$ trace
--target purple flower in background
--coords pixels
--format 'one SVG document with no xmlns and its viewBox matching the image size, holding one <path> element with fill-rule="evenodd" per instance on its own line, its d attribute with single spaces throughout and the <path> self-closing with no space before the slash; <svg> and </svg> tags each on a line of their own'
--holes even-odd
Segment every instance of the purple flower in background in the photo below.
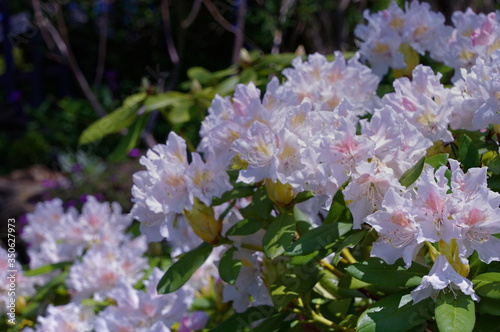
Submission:
<svg viewBox="0 0 500 332">
<path fill-rule="evenodd" d="M 45 180 L 41 180 L 41 185 L 46 188 L 49 189 L 54 189 L 59 187 L 59 183 L 58 182 L 54 180 L 44 179 Z"/>
<path fill-rule="evenodd" d="M 104 199 L 104 198 L 103 194 L 99 193 L 95 194 L 94 196 L 97 200 L 98 201 L 103 201 Z"/>
<path fill-rule="evenodd" d="M 141 152 L 138 148 L 134 148 L 129 151 L 128 156 L 133 158 L 137 158 L 141 156 Z"/>
<path fill-rule="evenodd" d="M 79 199 L 80 201 L 81 202 L 85 202 L 83 203 L 87 202 L 88 196 L 87 194 L 82 194 Z"/>
<path fill-rule="evenodd" d="M 83 171 L 84 169 L 84 167 L 80 164 L 76 164 L 71 167 L 71 173 L 78 173 Z"/>
</svg>

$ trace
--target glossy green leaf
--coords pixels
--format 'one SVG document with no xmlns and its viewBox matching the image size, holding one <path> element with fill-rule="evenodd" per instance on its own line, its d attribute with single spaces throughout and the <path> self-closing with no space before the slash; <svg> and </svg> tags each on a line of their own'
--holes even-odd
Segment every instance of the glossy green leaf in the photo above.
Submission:
<svg viewBox="0 0 500 332">
<path fill-rule="evenodd" d="M 341 259 L 341 253 L 343 249 L 347 247 L 351 247 L 351 248 L 358 244 L 366 235 L 369 231 L 364 229 L 365 230 L 357 230 L 355 231 L 347 237 L 337 246 L 336 247 L 336 253 L 332 260 L 332 265 L 337 265 Z"/>
<path fill-rule="evenodd" d="M 287 213 L 285 214 L 281 214 L 276 218 L 272 221 L 263 238 L 263 243 L 264 251 L 268 258 L 273 259 L 280 255 L 284 253 L 286 248 L 290 245 L 290 243 L 294 236 L 295 230 L 295 219 L 292 213 Z"/>
<path fill-rule="evenodd" d="M 497 156 L 488 163 L 488 171 L 490 171 L 494 173 L 495 174 L 500 174 L 500 156 Z"/>
<path fill-rule="evenodd" d="M 436 169 L 437 168 L 446 165 L 448 162 L 449 155 L 446 153 L 441 153 L 443 154 L 438 154 L 431 157 L 426 157 L 425 159 L 425 163 L 429 164 L 431 166 Z"/>
<path fill-rule="evenodd" d="M 318 268 L 316 264 L 312 263 L 304 265 L 295 266 L 285 273 L 280 275 L 277 279 L 271 286 L 271 296 L 276 309 L 279 311 L 291 301 L 301 296 L 312 289 L 317 282 L 319 281 L 320 277 Z"/>
<path fill-rule="evenodd" d="M 137 117 L 137 112 L 139 109 L 140 105 L 144 100 L 146 96 L 143 92 L 132 96 L 131 96 L 126 99 L 121 107 L 103 117 L 93 123 L 87 128 L 84 130 L 79 139 L 79 144 L 87 144 L 99 140 L 108 135 L 119 131 L 131 125 Z"/>
<path fill-rule="evenodd" d="M 180 257 L 179 260 L 172 264 L 158 283 L 157 290 L 159 294 L 164 294 L 173 292 L 183 286 L 197 269 L 204 263 L 210 254 L 213 248 L 212 246 L 206 243 L 202 243 L 200 246 Z"/>
<path fill-rule="evenodd" d="M 349 223 L 331 223 L 329 224 L 324 224 L 318 227 L 312 229 L 303 235 L 288 248 L 286 250 L 286 255 L 290 256 L 305 255 L 312 253 L 312 252 L 330 245 L 341 236 L 348 232 L 353 226 Z"/>
<path fill-rule="evenodd" d="M 187 76 L 192 80 L 198 80 L 201 84 L 205 84 L 206 83 L 211 79 L 212 75 L 212 73 L 206 69 L 201 67 L 192 67 L 187 70 Z"/>
<path fill-rule="evenodd" d="M 399 180 L 399 181 L 403 186 L 408 187 L 416 181 L 422 173 L 425 162 L 425 157 L 422 157 L 416 164 L 406 171 L 404 173 Z"/>
<path fill-rule="evenodd" d="M 357 326 L 358 332 L 374 332 L 397 331 L 406 331 L 414 327 L 421 326 L 425 326 L 426 322 L 434 313 L 434 301 L 430 298 L 425 299 L 415 304 L 414 304 L 410 294 L 401 293 L 397 293 L 388 296 L 372 304 L 359 318 Z"/>
<path fill-rule="evenodd" d="M 418 286 L 423 276 L 427 275 L 430 270 L 414 262 L 412 264 L 407 270 L 404 266 L 404 262 L 400 259 L 391 265 L 386 264 L 384 261 L 378 258 L 369 258 L 368 260 L 349 265 L 346 269 L 352 276 L 367 283 L 381 286 L 398 287 L 409 287 Z"/>
<path fill-rule="evenodd" d="M 167 91 L 169 92 L 159 93 L 154 95 L 148 96 L 144 103 L 144 112 L 149 112 L 162 109 L 166 107 L 171 107 L 175 108 L 184 107 L 189 107 L 192 103 L 190 95 L 175 91 Z"/>
<path fill-rule="evenodd" d="M 262 305 L 259 306 L 248 308 L 245 312 L 241 313 L 236 313 L 216 327 L 210 330 L 210 332 L 217 332 L 240 331 L 251 331 L 252 323 L 269 317 L 275 313 L 275 309 L 271 306 Z"/>
<path fill-rule="evenodd" d="M 477 148 L 472 141 L 470 137 L 465 134 L 460 136 L 458 143 L 458 153 L 459 161 L 461 162 L 464 169 L 467 170 L 472 167 L 480 167 L 480 156 Z"/>
<path fill-rule="evenodd" d="M 496 300 L 500 300 L 500 273 L 494 272 L 486 273 L 477 276 L 472 280 L 476 294 L 482 298 L 485 297 Z"/>
<path fill-rule="evenodd" d="M 253 186 L 246 185 L 244 186 L 238 186 L 229 191 L 227 191 L 219 198 L 213 198 L 212 202 L 212 206 L 215 206 L 220 205 L 224 203 L 233 199 L 252 196 L 253 195 L 255 191 Z"/>
<path fill-rule="evenodd" d="M 240 272 L 242 262 L 238 259 L 233 259 L 234 253 L 238 250 L 234 247 L 232 247 L 223 254 L 220 260 L 219 267 L 219 274 L 222 280 L 232 285 L 234 284 Z"/>
<path fill-rule="evenodd" d="M 459 331 L 464 332 L 473 331 L 475 323 L 475 307 L 474 302 L 471 297 L 460 292 L 441 292 L 436 300 L 435 315 L 437 325 L 440 332 L 454 332 Z"/>
<path fill-rule="evenodd" d="M 240 213 L 246 218 L 250 220 L 254 220 L 267 221 L 271 218 L 271 212 L 274 206 L 272 201 L 268 197 L 265 188 L 261 187 L 253 194 L 251 203 L 247 207 L 240 209 Z"/>
<path fill-rule="evenodd" d="M 239 77 L 237 76 L 232 76 L 224 80 L 215 87 L 215 89 L 216 93 L 222 96 L 224 96 L 228 95 L 234 91 L 235 87 L 239 82 Z"/>
<path fill-rule="evenodd" d="M 271 316 L 265 320 L 255 327 L 250 330 L 253 332 L 289 332 L 290 328 L 291 321 L 286 319 L 291 315 L 287 312 L 282 313 L 276 313 Z"/>
<path fill-rule="evenodd" d="M 148 120 L 148 116 L 140 116 L 136 121 L 130 128 L 127 134 L 121 140 L 119 145 L 113 151 L 108 157 L 109 161 L 115 162 L 123 160 L 132 149 L 136 147 L 140 139 L 141 134 Z"/>
<path fill-rule="evenodd" d="M 251 220 L 247 219 L 243 219 L 238 222 L 229 229 L 226 233 L 227 236 L 243 236 L 253 234 L 263 227 L 263 222 L 257 219 Z"/>
</svg>

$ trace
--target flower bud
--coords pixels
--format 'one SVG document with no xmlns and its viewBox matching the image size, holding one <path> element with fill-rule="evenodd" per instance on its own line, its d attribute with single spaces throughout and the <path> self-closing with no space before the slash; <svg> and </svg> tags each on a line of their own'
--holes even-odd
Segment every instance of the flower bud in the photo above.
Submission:
<svg viewBox="0 0 500 332">
<path fill-rule="evenodd" d="M 292 202 L 295 197 L 295 194 L 291 185 L 287 183 L 283 184 L 277 179 L 275 183 L 268 179 L 266 179 L 265 184 L 266 191 L 269 197 L 277 206 L 284 207 L 288 206 Z"/>
<path fill-rule="evenodd" d="M 193 209 L 189 211 L 185 210 L 183 214 L 196 235 L 198 236 L 206 242 L 212 244 L 216 244 L 219 239 L 222 227 L 222 223 L 216 220 L 214 216 L 214 212 L 212 207 L 208 207 L 196 198 L 194 200 Z"/>
</svg>

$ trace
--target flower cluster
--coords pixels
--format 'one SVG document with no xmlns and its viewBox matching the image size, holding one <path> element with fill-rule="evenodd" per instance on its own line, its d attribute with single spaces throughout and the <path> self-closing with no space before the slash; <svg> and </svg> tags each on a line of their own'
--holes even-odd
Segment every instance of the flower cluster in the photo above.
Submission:
<svg viewBox="0 0 500 332">
<path fill-rule="evenodd" d="M 452 26 L 445 25 L 445 20 L 442 14 L 431 11 L 430 5 L 414 0 L 410 3 L 406 3 L 404 11 L 394 2 L 386 9 L 376 13 L 364 12 L 364 18 L 369 22 L 365 25 L 359 25 L 354 32 L 360 40 L 360 50 L 362 54 L 370 63 L 375 73 L 382 75 L 386 73 L 389 67 L 400 70 L 415 63 L 416 59 L 415 51 L 422 55 L 428 52 L 432 58 L 456 69 L 455 77 L 460 78 L 460 68 L 468 69 L 475 64 L 477 58 L 482 58 L 489 62 L 491 54 L 500 47 L 500 24 L 494 12 L 487 15 L 474 13 L 470 8 L 463 12 L 458 11 L 452 14 Z"/>
<path fill-rule="evenodd" d="M 152 271 L 148 271 L 149 265 L 144 255 L 147 250 L 146 239 L 143 235 L 133 239 L 127 231 L 132 222 L 131 216 L 121 213 L 121 207 L 116 203 L 100 203 L 94 197 L 89 196 L 80 213 L 72 207 L 65 211 L 62 200 L 56 199 L 37 204 L 34 212 L 27 215 L 27 225 L 23 228 L 22 238 L 28 245 L 28 255 L 30 259 L 30 266 L 34 271 L 45 266 L 62 263 L 70 264 L 67 276 L 63 283 L 67 287 L 70 300 L 69 304 L 56 306 L 49 305 L 44 316 L 39 316 L 35 328 L 25 328 L 23 331 L 153 331 L 168 332 L 173 323 L 179 323 L 182 329 L 189 331 L 202 328 L 207 322 L 206 313 L 188 312 L 196 296 L 207 284 L 211 277 L 214 281 L 216 277 L 213 266 L 213 259 L 200 268 L 198 277 L 194 276 L 188 283 L 174 293 L 165 295 L 158 293 L 156 289 L 159 281 L 164 272 L 156 268 Z M 18 263 L 18 269 L 16 295 L 25 299 L 35 294 L 37 287 L 44 286 L 51 280 L 58 276 L 59 271 L 55 270 L 49 273 L 28 277 L 21 275 L 22 268 Z M 102 303 L 107 303 L 106 309 L 96 314 L 88 303 L 89 299 Z M 3 249 L 0 253 L 0 265 L 7 264 L 7 253 Z M 0 302 L 7 296 L 7 292 L 2 289 L 0 293 Z M 143 285 L 144 290 L 136 289 L 137 285 Z M 213 254 L 214 259 L 219 255 Z"/>
<path fill-rule="evenodd" d="M 441 266 L 433 269 L 430 274 L 452 281 L 453 286 L 459 287 L 467 294 L 475 297 L 471 282 L 464 277 L 468 274 L 468 257 L 476 250 L 482 262 L 500 261 L 500 240 L 492 235 L 500 232 L 500 194 L 491 191 L 487 187 L 485 168 L 471 168 L 465 175 L 457 161 L 450 159 L 451 171 L 443 165 L 435 173 L 432 167 L 427 167 L 411 189 L 402 192 L 389 189 L 379 210 L 367 217 L 365 221 L 378 231 L 380 236 L 373 246 L 372 255 L 383 259 L 390 264 L 403 257 L 407 267 L 411 265 L 421 247 L 426 243 L 438 243 L 439 249 L 443 255 L 435 264 Z M 429 280 L 429 284 L 424 283 L 413 292 L 415 302 L 423 298 L 422 293 L 427 293 L 426 288 L 431 285 L 435 288 L 445 288 Z M 460 276 L 452 267 L 444 268 L 445 264 L 451 264 L 464 275 Z M 465 290 L 460 284 L 467 285 Z"/>
</svg>

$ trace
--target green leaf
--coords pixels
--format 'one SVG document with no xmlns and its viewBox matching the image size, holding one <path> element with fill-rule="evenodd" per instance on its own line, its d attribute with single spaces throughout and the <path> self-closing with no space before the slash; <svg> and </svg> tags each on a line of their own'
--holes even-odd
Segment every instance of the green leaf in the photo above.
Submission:
<svg viewBox="0 0 500 332">
<path fill-rule="evenodd" d="M 164 294 L 173 292 L 185 284 L 196 270 L 204 263 L 210 254 L 213 248 L 213 247 L 205 242 L 193 250 L 185 254 L 177 261 L 170 266 L 158 284 L 157 288 L 158 294 Z"/>
<path fill-rule="evenodd" d="M 250 68 L 245 68 L 240 74 L 240 83 L 245 84 L 250 83 L 248 82 L 253 82 L 257 81 L 258 77 L 256 72 L 254 69 Z"/>
<path fill-rule="evenodd" d="M 467 170 L 472 167 L 480 167 L 480 156 L 477 148 L 472 141 L 470 137 L 465 134 L 460 136 L 458 143 L 458 153 L 459 161 L 461 162 L 464 169 Z"/>
<path fill-rule="evenodd" d="M 175 125 L 184 123 L 189 121 L 190 119 L 190 114 L 189 109 L 192 105 L 192 103 L 186 103 L 172 108 L 167 114 L 167 119 L 171 124 Z"/>
<path fill-rule="evenodd" d="M 347 237 L 337 246 L 336 247 L 336 252 L 334 258 L 332 259 L 332 263 L 333 265 L 337 265 L 341 259 L 341 253 L 344 248 L 349 247 L 353 247 L 359 243 L 366 235 L 368 232 L 368 230 L 359 230 L 355 231 Z"/>
<path fill-rule="evenodd" d="M 236 313 L 216 327 L 209 331 L 212 332 L 217 332 L 240 331 L 249 331 L 252 326 L 251 324 L 256 321 L 268 318 L 275 313 L 275 309 L 271 306 L 262 305 L 260 306 L 252 307 L 248 309 L 242 313 Z"/>
<path fill-rule="evenodd" d="M 280 255 L 284 253 L 286 248 L 290 245 L 290 243 L 294 236 L 295 230 L 295 219 L 292 213 L 287 213 L 285 214 L 281 214 L 276 218 L 272 221 L 263 238 L 263 245 L 265 254 L 268 258 L 273 259 Z"/>
<path fill-rule="evenodd" d="M 403 186 L 408 187 L 416 181 L 421 174 L 422 173 L 425 162 L 425 157 L 422 157 L 417 163 L 405 172 L 404 173 L 399 180 L 399 181 Z"/>
<path fill-rule="evenodd" d="M 314 197 L 314 194 L 312 192 L 308 191 L 305 191 L 298 193 L 296 197 L 293 200 L 291 204 L 293 205 L 299 203 L 303 202 L 310 199 L 310 198 Z"/>
<path fill-rule="evenodd" d="M 286 332 L 290 330 L 291 321 L 285 321 L 291 314 L 287 312 L 282 313 L 276 313 L 266 319 L 254 328 L 252 328 L 252 332 Z"/>
<path fill-rule="evenodd" d="M 498 318 L 492 315 L 484 314 L 479 314 L 479 312 L 476 316 L 476 323 L 474 327 L 474 332 L 496 332 L 500 331 L 500 327 L 498 323 Z"/>
<path fill-rule="evenodd" d="M 490 171 L 495 174 L 500 174 L 500 156 L 497 156 L 489 162 L 488 167 L 488 171 Z"/>
<path fill-rule="evenodd" d="M 312 229 L 303 235 L 289 247 L 286 250 L 286 255 L 290 256 L 305 255 L 309 254 L 319 249 L 324 248 L 330 245 L 341 236 L 348 232 L 353 226 L 349 223 L 332 223 L 328 224 L 324 224 L 318 227 Z"/>
<path fill-rule="evenodd" d="M 167 91 L 169 92 L 161 93 L 157 94 L 148 96 L 144 103 L 144 112 L 149 112 L 162 109 L 166 107 L 179 108 L 183 107 L 188 108 L 192 103 L 190 95 L 175 91 Z"/>
<path fill-rule="evenodd" d="M 148 120 L 148 116 L 140 116 L 137 120 L 131 127 L 128 132 L 126 136 L 121 139 L 120 143 L 113 151 L 108 157 L 108 160 L 114 162 L 121 161 L 126 157 L 127 153 L 135 147 L 136 147 L 140 139 L 140 136 Z"/>
<path fill-rule="evenodd" d="M 192 80 L 198 80 L 201 84 L 205 84 L 211 79 L 212 75 L 212 73 L 206 69 L 201 67 L 192 67 L 187 70 L 187 76 Z"/>
<path fill-rule="evenodd" d="M 280 311 L 292 300 L 301 296 L 312 289 L 319 280 L 319 271 L 315 263 L 291 267 L 292 268 L 284 274 L 281 274 L 271 286 L 271 296 L 277 310 Z"/>
<path fill-rule="evenodd" d="M 244 186 L 238 186 L 229 191 L 226 191 L 220 198 L 216 198 L 214 197 L 212 201 L 212 206 L 217 206 L 222 204 L 233 199 L 251 196 L 253 195 L 255 191 L 253 186 L 246 185 Z"/>
<path fill-rule="evenodd" d="M 428 298 L 414 304 L 411 295 L 400 292 L 386 297 L 372 304 L 360 317 L 357 324 L 358 332 L 362 332 L 405 331 L 417 326 L 424 325 L 429 318 L 434 314 L 434 303 L 432 299 Z"/>
<path fill-rule="evenodd" d="M 104 117 L 96 121 L 83 131 L 79 139 L 79 144 L 87 144 L 99 140 L 108 135 L 120 131 L 120 130 L 129 126 L 133 123 L 137 116 L 137 112 L 140 106 L 146 97 L 145 92 L 130 96 L 126 99 L 121 107 L 110 113 Z"/>
<path fill-rule="evenodd" d="M 425 159 L 425 163 L 429 164 L 431 166 L 435 169 L 436 169 L 447 164 L 449 155 L 446 153 L 441 153 L 443 154 L 438 154 L 431 157 L 426 157 Z"/>
<path fill-rule="evenodd" d="M 232 247 L 223 254 L 220 261 L 219 266 L 219 272 L 221 279 L 229 284 L 233 285 L 238 277 L 241 267 L 242 262 L 238 259 L 233 259 L 234 252 L 238 250 L 234 247 Z"/>
<path fill-rule="evenodd" d="M 234 91 L 236 85 L 239 81 L 239 77 L 237 76 L 232 76 L 224 80 L 215 87 L 215 90 L 219 95 L 224 96 L 228 95 Z"/>
<path fill-rule="evenodd" d="M 347 221 L 352 220 L 352 217 L 349 208 L 347 208 L 344 196 L 341 190 L 338 190 L 333 199 L 328 214 L 325 219 L 323 224 L 333 223 L 343 221 Z"/>
<path fill-rule="evenodd" d="M 419 285 L 423 276 L 427 275 L 430 270 L 414 262 L 412 264 L 408 269 L 405 268 L 403 260 L 399 259 L 395 264 L 389 265 L 379 258 L 369 258 L 368 260 L 349 265 L 346 269 L 351 275 L 360 280 L 374 285 L 396 287 L 411 287 Z"/>
<path fill-rule="evenodd" d="M 475 307 L 474 302 L 471 297 L 460 292 L 452 293 L 454 292 L 440 292 L 440 293 L 436 301 L 435 316 L 438 328 L 440 332 L 451 332 L 460 331 L 462 332 L 473 331 L 475 323 Z"/>
<path fill-rule="evenodd" d="M 486 273 L 477 276 L 472 280 L 476 294 L 482 298 L 486 297 L 491 299 L 500 301 L 500 273 L 494 272 Z"/>
<path fill-rule="evenodd" d="M 59 269 L 63 269 L 67 267 L 72 265 L 74 262 L 72 261 L 70 262 L 62 262 L 51 264 L 45 265 L 35 269 L 26 271 L 24 273 L 25 276 L 35 276 L 51 272 Z"/>
<path fill-rule="evenodd" d="M 476 308 L 478 312 L 492 315 L 496 316 L 500 316 L 500 301 L 486 297 L 482 298 L 481 298 L 480 302 L 476 304 Z"/>
<path fill-rule="evenodd" d="M 259 220 L 255 219 L 256 220 L 243 219 L 238 222 L 234 225 L 226 232 L 226 236 L 242 236 L 249 235 L 253 234 L 263 227 L 263 223 Z"/>
<path fill-rule="evenodd" d="M 268 197 L 265 188 L 261 187 L 254 193 L 252 197 L 252 201 L 246 208 L 240 209 L 240 213 L 246 218 L 250 220 L 258 220 L 266 222 L 271 218 L 271 212 L 274 206 L 272 201 Z"/>
</svg>

